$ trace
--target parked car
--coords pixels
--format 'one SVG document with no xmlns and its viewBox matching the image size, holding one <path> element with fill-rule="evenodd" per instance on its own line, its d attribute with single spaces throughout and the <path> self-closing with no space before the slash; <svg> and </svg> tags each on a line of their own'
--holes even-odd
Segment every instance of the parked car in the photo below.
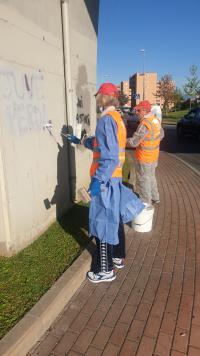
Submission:
<svg viewBox="0 0 200 356">
<path fill-rule="evenodd" d="M 133 136 L 133 134 L 136 130 L 139 124 L 139 119 L 137 115 L 136 114 L 132 114 L 128 115 L 127 113 L 126 117 L 126 121 L 125 123 L 127 131 L 127 138 L 129 138 Z"/>
<path fill-rule="evenodd" d="M 186 135 L 190 135 L 194 136 L 200 140 L 200 108 L 196 108 L 191 110 L 186 115 L 177 122 L 177 137 L 180 138 L 184 137 Z"/>
<path fill-rule="evenodd" d="M 121 111 L 125 114 L 130 114 L 132 112 L 131 107 L 127 106 L 124 106 L 120 107 Z"/>
<path fill-rule="evenodd" d="M 119 107 L 117 110 L 120 114 L 123 120 L 127 130 L 127 138 L 133 137 L 132 136 L 133 134 L 136 130 L 138 126 L 139 122 L 139 120 L 136 114 L 132 111 L 131 107 Z"/>
</svg>

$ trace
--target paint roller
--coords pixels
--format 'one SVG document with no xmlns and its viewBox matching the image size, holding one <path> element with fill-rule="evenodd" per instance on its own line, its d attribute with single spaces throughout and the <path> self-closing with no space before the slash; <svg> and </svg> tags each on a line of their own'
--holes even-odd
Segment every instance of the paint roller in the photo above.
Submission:
<svg viewBox="0 0 200 356">
<path fill-rule="evenodd" d="M 76 124 L 75 130 L 74 128 L 75 133 L 74 133 L 77 138 L 81 139 L 82 131 L 82 124 Z M 55 132 L 55 129 L 53 129 L 52 121 L 50 119 L 43 127 L 43 129 L 47 129 L 51 136 L 55 136 L 52 133 L 52 128 Z M 68 136 L 68 134 L 64 134 L 61 129 L 61 132 L 60 133 L 57 129 L 56 131 L 58 131 L 56 132 L 63 136 L 67 138 Z"/>
</svg>

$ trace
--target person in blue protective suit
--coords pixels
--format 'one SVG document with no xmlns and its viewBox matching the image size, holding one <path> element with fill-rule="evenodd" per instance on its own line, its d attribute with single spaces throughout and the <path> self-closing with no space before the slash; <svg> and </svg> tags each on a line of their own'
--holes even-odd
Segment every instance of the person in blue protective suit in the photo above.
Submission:
<svg viewBox="0 0 200 356">
<path fill-rule="evenodd" d="M 73 143 L 78 144 L 84 144 L 85 147 L 93 151 L 93 161 L 90 169 L 91 181 L 89 188 L 91 199 L 89 213 L 89 230 L 90 236 L 94 236 L 96 240 L 97 252 L 97 270 L 87 272 L 87 277 L 90 281 L 95 283 L 111 281 L 117 277 L 114 268 L 123 268 L 125 255 L 125 236 L 123 223 L 129 222 L 134 218 L 143 210 L 144 206 L 140 199 L 129 189 L 122 184 L 122 167 L 125 160 L 126 130 L 120 114 L 115 110 L 118 105 L 118 90 L 116 86 L 110 83 L 103 83 L 100 87 L 96 95 L 97 105 L 104 109 L 98 120 L 95 133 L 95 137 L 85 137 L 82 141 L 73 135 L 68 135 L 68 139 Z"/>
</svg>

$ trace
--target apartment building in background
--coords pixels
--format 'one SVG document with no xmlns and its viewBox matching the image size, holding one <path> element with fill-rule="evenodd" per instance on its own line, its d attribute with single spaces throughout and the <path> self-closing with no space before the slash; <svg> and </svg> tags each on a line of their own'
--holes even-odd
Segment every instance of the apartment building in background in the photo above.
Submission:
<svg viewBox="0 0 200 356">
<path fill-rule="evenodd" d="M 157 74 L 156 72 L 152 73 L 146 73 L 136 73 L 131 76 L 129 80 L 129 83 L 131 91 L 131 106 L 133 107 L 138 104 L 141 100 L 147 100 L 152 104 L 154 104 L 161 105 L 161 101 L 159 97 L 156 96 L 157 91 L 158 87 L 158 81 Z"/>
<path fill-rule="evenodd" d="M 129 81 L 122 81 L 119 86 L 120 87 L 120 91 L 121 91 L 126 95 L 129 97 L 129 101 L 127 102 L 126 106 L 131 106 L 131 89 L 129 85 Z"/>
</svg>

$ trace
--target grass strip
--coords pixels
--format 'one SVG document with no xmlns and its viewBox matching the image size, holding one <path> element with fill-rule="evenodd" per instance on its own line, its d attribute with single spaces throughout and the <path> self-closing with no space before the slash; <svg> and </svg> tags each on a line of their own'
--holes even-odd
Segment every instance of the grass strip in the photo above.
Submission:
<svg viewBox="0 0 200 356">
<path fill-rule="evenodd" d="M 32 307 L 41 297 L 55 282 L 60 276 L 73 262 L 80 254 L 89 241 L 87 234 L 88 228 L 88 207 L 77 204 L 68 212 L 66 216 L 51 225 L 49 229 L 30 245 L 14 256 L 9 258 L 4 257 L 0 257 L 0 338 L 2 338 Z"/>
<path fill-rule="evenodd" d="M 178 120 L 184 116 L 188 113 L 189 109 L 185 109 L 185 110 L 176 111 L 172 112 L 170 112 L 166 115 L 163 115 L 163 123 L 168 124 L 176 124 Z"/>
</svg>

